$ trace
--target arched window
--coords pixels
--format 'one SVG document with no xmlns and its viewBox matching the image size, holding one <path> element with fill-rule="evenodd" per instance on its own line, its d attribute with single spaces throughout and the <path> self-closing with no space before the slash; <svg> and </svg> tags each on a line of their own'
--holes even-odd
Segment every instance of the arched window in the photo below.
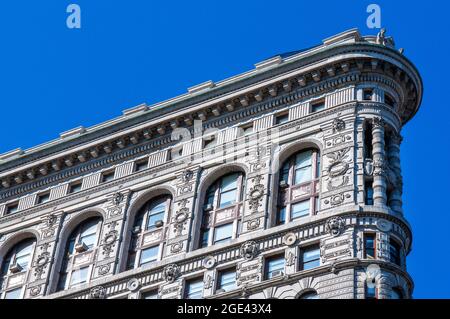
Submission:
<svg viewBox="0 0 450 319">
<path fill-rule="evenodd" d="M 206 193 L 203 208 L 202 222 L 200 234 L 199 248 L 210 246 L 219 243 L 226 242 L 238 237 L 241 225 L 240 221 L 242 214 L 242 202 L 244 186 L 244 175 L 241 173 L 232 173 L 222 177 L 209 187 Z"/>
<path fill-rule="evenodd" d="M 316 291 L 308 291 L 304 293 L 300 294 L 297 299 L 319 299 L 319 297 Z"/>
<path fill-rule="evenodd" d="M 58 291 L 78 286 L 89 281 L 91 275 L 93 263 L 95 259 L 95 250 L 97 249 L 99 236 L 101 228 L 102 220 L 100 217 L 94 217 L 86 220 L 79 225 L 71 234 L 67 241 L 61 267 L 57 289 Z"/>
<path fill-rule="evenodd" d="M 23 288 L 27 281 L 28 275 L 28 271 L 30 267 L 34 252 L 36 240 L 31 238 L 22 241 L 15 245 L 6 255 L 3 260 L 1 268 L 1 276 L 0 280 L 1 294 L 1 299 L 19 299 L 23 298 L 24 290 Z"/>
<path fill-rule="evenodd" d="M 277 212 L 276 221 L 276 225 L 284 224 L 296 219 L 312 215 L 317 213 L 319 209 L 319 187 L 320 165 L 320 156 L 318 151 L 314 149 L 310 149 L 296 153 L 283 163 L 280 172 L 279 191 Z"/>
<path fill-rule="evenodd" d="M 403 293 L 401 289 L 397 287 L 396 287 L 391 290 L 391 294 L 390 299 L 403 299 Z"/>
<path fill-rule="evenodd" d="M 134 269 L 153 262 L 160 259 L 161 246 L 164 238 L 164 232 L 160 230 L 168 223 L 165 221 L 169 220 L 169 213 L 172 199 L 169 195 L 165 195 L 153 199 L 149 201 L 141 208 L 136 216 L 131 233 L 131 238 L 126 269 Z M 156 232 L 160 232 L 160 236 L 155 236 Z"/>
</svg>

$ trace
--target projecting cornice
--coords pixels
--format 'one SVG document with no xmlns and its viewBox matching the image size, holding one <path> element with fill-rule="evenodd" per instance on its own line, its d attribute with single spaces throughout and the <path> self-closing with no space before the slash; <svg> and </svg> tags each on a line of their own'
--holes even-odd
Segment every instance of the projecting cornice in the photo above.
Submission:
<svg viewBox="0 0 450 319">
<path fill-rule="evenodd" d="M 283 104 L 304 98 L 311 97 L 325 90 L 333 89 L 345 82 L 358 82 L 361 75 L 378 74 L 378 78 L 373 76 L 374 81 L 387 77 L 397 84 L 400 96 L 405 97 L 397 111 L 401 120 L 404 124 L 414 115 L 420 105 L 422 94 L 422 82 L 417 70 L 404 56 L 391 47 L 377 43 L 373 37 L 361 37 L 356 30 L 351 30 L 325 40 L 323 45 L 285 57 L 277 56 L 255 65 L 255 69 L 229 79 L 215 83 L 210 81 L 191 87 L 186 94 L 152 106 L 143 104 L 124 111 L 121 117 L 90 128 L 79 127 L 62 133 L 59 139 L 26 151 L 19 149 L 0 155 L 0 192 L 4 192 L 11 188 L 22 188 L 46 177 L 55 175 L 83 165 L 98 158 L 106 158 L 137 146 L 152 143 L 154 149 L 170 146 L 170 132 L 177 127 L 186 127 L 190 129 L 196 119 L 204 121 L 204 127 L 220 127 L 220 121 L 228 122 L 238 114 L 252 114 L 252 110 L 260 106 L 280 99 Z"/>
</svg>

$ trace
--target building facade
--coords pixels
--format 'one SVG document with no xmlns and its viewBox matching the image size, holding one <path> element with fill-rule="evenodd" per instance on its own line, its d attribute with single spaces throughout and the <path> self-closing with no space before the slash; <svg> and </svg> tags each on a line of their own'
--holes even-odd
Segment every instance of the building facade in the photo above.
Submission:
<svg viewBox="0 0 450 319">
<path fill-rule="evenodd" d="M 0 156 L 0 230 L 1 298 L 66 298 L 77 299 L 100 298 L 284 298 L 411 298 L 414 283 L 406 268 L 406 256 L 411 251 L 412 233 L 402 211 L 402 179 L 400 161 L 401 128 L 418 110 L 422 95 L 422 82 L 418 71 L 383 31 L 376 36 L 361 36 L 357 30 L 350 30 L 324 40 L 322 44 L 311 49 L 279 55 L 256 64 L 253 70 L 216 83 L 209 81 L 188 89 L 186 94 L 152 106 L 142 105 L 123 111 L 123 116 L 90 128 L 79 127 L 60 134 L 58 139 L 28 150 L 17 149 Z"/>
</svg>

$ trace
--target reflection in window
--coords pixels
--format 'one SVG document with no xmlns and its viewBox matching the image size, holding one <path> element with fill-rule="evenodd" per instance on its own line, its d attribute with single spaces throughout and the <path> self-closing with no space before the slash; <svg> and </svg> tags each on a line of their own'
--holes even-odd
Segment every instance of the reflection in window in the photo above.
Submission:
<svg viewBox="0 0 450 319">
<path fill-rule="evenodd" d="M 376 244 L 375 235 L 376 234 L 366 234 L 368 233 L 364 234 L 364 258 L 369 259 L 375 259 Z"/>
<path fill-rule="evenodd" d="M 231 240 L 232 239 L 233 229 L 233 223 L 223 225 L 215 227 L 214 244 L 227 242 Z"/>
<path fill-rule="evenodd" d="M 283 255 L 278 255 L 280 256 L 277 256 L 266 259 L 265 266 L 265 279 L 270 279 L 284 274 L 285 259 Z"/>
<path fill-rule="evenodd" d="M 218 275 L 218 279 L 217 290 L 221 289 L 222 290 L 226 292 L 230 291 L 236 288 L 236 270 L 234 269 L 226 269 L 228 270 L 219 271 Z"/>
<path fill-rule="evenodd" d="M 319 299 L 318 294 L 314 291 L 310 291 L 305 293 L 304 293 L 297 298 L 299 299 Z"/>
<path fill-rule="evenodd" d="M 158 258 L 159 246 L 156 246 L 148 248 L 142 250 L 141 255 L 140 266 L 156 261 Z"/>
<path fill-rule="evenodd" d="M 306 270 L 314 268 L 320 266 L 320 250 L 318 246 L 314 245 L 315 246 L 305 247 L 302 251 L 301 266 L 301 270 Z"/>
<path fill-rule="evenodd" d="M 203 278 L 198 278 L 187 281 L 186 280 L 185 293 L 185 299 L 201 299 L 203 295 L 203 287 L 204 283 L 203 282 Z"/>
</svg>

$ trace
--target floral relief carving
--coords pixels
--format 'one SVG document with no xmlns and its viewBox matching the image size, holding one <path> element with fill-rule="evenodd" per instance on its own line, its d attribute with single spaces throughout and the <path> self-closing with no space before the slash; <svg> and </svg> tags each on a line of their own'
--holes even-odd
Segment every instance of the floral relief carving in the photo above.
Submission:
<svg viewBox="0 0 450 319">
<path fill-rule="evenodd" d="M 347 147 L 340 150 L 325 155 L 330 159 L 330 163 L 327 169 L 329 177 L 329 180 L 327 185 L 327 189 L 331 191 L 339 188 L 348 184 L 349 180 L 349 176 L 345 176 L 350 167 L 350 162 L 348 159 L 348 153 L 351 148 Z"/>
</svg>

